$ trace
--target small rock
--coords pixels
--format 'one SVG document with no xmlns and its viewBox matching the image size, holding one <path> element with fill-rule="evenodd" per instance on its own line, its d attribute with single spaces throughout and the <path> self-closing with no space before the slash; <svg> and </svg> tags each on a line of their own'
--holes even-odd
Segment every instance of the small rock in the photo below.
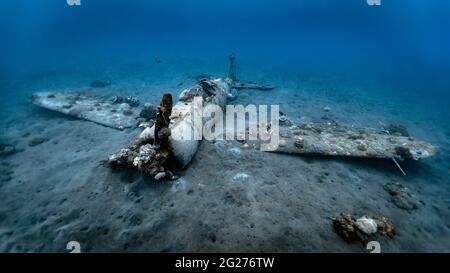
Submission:
<svg viewBox="0 0 450 273">
<path fill-rule="evenodd" d="M 357 230 L 354 224 L 356 220 L 349 214 L 342 214 L 337 218 L 333 219 L 333 227 L 336 233 L 346 241 L 348 242 L 352 242 L 357 240 L 358 239 Z"/>
<path fill-rule="evenodd" d="M 330 112 L 331 108 L 329 106 L 325 106 L 323 109 L 324 112 Z"/>
<path fill-rule="evenodd" d="M 121 149 L 119 153 L 115 154 L 110 156 L 108 161 L 112 168 L 117 169 L 121 169 L 126 167 L 128 163 L 128 162 L 134 155 L 134 153 L 129 149 Z"/>
<path fill-rule="evenodd" d="M 280 112 L 279 121 L 280 125 L 288 126 L 292 126 L 293 124 L 291 120 L 282 112 Z"/>
<path fill-rule="evenodd" d="M 357 228 L 366 234 L 373 234 L 377 232 L 377 225 L 374 219 L 369 218 L 366 216 L 364 216 L 356 220 L 355 224 Z"/>
<path fill-rule="evenodd" d="M 29 141 L 28 145 L 31 147 L 36 146 L 43 143 L 48 140 L 46 138 L 36 137 L 34 138 L 33 138 Z"/>
<path fill-rule="evenodd" d="M 136 107 L 140 105 L 140 103 L 139 99 L 129 96 L 128 97 L 118 96 L 114 96 L 112 99 L 112 103 L 115 104 L 120 104 L 125 103 L 129 105 L 131 107 Z"/>
<path fill-rule="evenodd" d="M 143 122 L 139 124 L 139 128 L 144 128 L 144 129 L 148 127 L 152 127 L 154 123 L 154 122 L 151 118 L 151 120 L 144 122 Z"/>
<path fill-rule="evenodd" d="M 166 170 L 165 173 L 166 171 L 166 176 L 169 180 L 173 181 L 178 179 L 179 177 L 173 174 L 170 170 Z"/>
<path fill-rule="evenodd" d="M 363 216 L 356 220 L 352 215 L 343 213 L 338 217 L 333 219 L 333 227 L 336 233 L 346 241 L 349 242 L 359 241 L 365 244 L 370 240 L 376 239 L 376 235 L 378 234 L 383 236 L 387 236 L 391 238 L 395 237 L 395 228 L 392 222 L 386 218 L 381 216 L 371 215 L 367 216 Z"/>
<path fill-rule="evenodd" d="M 398 135 L 408 137 L 409 135 L 409 133 L 406 127 L 400 124 L 389 124 L 387 128 L 386 128 L 389 133 L 390 134 L 394 135 Z"/>
<path fill-rule="evenodd" d="M 17 152 L 16 148 L 14 146 L 7 144 L 0 144 L 0 156 L 6 156 L 11 155 Z"/>
<path fill-rule="evenodd" d="M 388 219 L 384 217 L 374 216 L 373 218 L 376 224 L 377 224 L 378 232 L 380 234 L 384 236 L 389 236 L 387 237 L 393 238 L 394 237 L 396 233 L 395 228 L 392 222 Z"/>
<path fill-rule="evenodd" d="M 123 113 L 125 116 L 129 116 L 133 115 L 133 111 L 132 111 L 128 109 L 127 109 L 123 111 Z"/>
<path fill-rule="evenodd" d="M 303 138 L 299 138 L 294 142 L 294 146 L 299 149 L 303 149 L 305 145 L 305 142 Z"/>
<path fill-rule="evenodd" d="M 390 194 L 392 202 L 399 208 L 402 209 L 409 211 L 417 209 L 419 206 L 417 199 L 410 193 L 408 188 L 399 183 L 393 183 L 391 182 L 384 185 L 384 189 Z"/>
<path fill-rule="evenodd" d="M 227 151 L 236 156 L 240 156 L 242 152 L 240 151 L 242 150 L 236 147 L 230 149 Z"/>
<path fill-rule="evenodd" d="M 249 175 L 245 173 L 240 173 L 236 174 L 233 178 L 233 181 L 238 182 L 246 182 L 250 179 L 250 175 Z"/>
<path fill-rule="evenodd" d="M 166 174 L 165 172 L 160 172 L 156 174 L 154 178 L 155 180 L 159 180 L 165 178 Z"/>
<path fill-rule="evenodd" d="M 140 113 L 140 117 L 141 117 L 147 120 L 154 119 L 156 116 L 156 110 L 154 106 L 150 103 L 146 103 L 143 108 L 141 112 Z"/>
<path fill-rule="evenodd" d="M 178 179 L 175 183 L 174 181 L 171 189 L 171 190 L 175 192 L 178 191 L 184 191 L 186 188 L 186 181 L 183 179 L 182 178 Z"/>
<path fill-rule="evenodd" d="M 363 143 L 361 143 L 357 145 L 358 150 L 362 151 L 366 151 L 367 149 L 367 145 Z"/>
</svg>

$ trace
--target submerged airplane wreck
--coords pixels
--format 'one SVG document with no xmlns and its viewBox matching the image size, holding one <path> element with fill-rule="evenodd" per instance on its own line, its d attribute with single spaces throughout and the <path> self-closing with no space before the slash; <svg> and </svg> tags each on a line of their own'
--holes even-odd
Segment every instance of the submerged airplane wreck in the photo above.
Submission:
<svg viewBox="0 0 450 273">
<path fill-rule="evenodd" d="M 240 81 L 236 78 L 235 57 L 231 55 L 229 61 L 229 74 L 227 78 L 208 78 L 200 79 L 197 85 L 184 90 L 180 95 L 177 103 L 173 105 L 171 93 L 164 95 L 156 111 L 152 109 L 150 104 L 140 105 L 136 99 L 117 97 L 111 100 L 86 94 L 62 93 L 35 93 L 32 97 L 32 101 L 35 105 L 118 129 L 137 127 L 139 123 L 146 124 L 144 131 L 128 146 L 109 158 L 110 165 L 115 168 L 134 167 L 144 174 L 159 180 L 164 178 L 169 179 L 176 178 L 168 166 L 175 159 L 183 168 L 189 163 L 196 153 L 200 141 L 192 138 L 194 131 L 202 128 L 196 128 L 192 111 L 195 98 L 201 98 L 203 105 L 215 105 L 224 109 L 228 98 L 233 98 L 239 89 L 272 90 L 272 86 L 250 82 Z M 437 153 L 437 148 L 431 144 L 407 136 L 393 135 L 367 128 L 355 129 L 331 123 L 325 125 L 310 123 L 295 125 L 284 114 L 280 118 L 279 143 L 271 152 L 298 154 L 310 154 L 330 156 L 378 158 L 392 159 L 403 173 L 397 160 L 418 160 L 432 156 Z M 252 146 L 256 147 L 262 143 L 255 142 Z"/>
</svg>

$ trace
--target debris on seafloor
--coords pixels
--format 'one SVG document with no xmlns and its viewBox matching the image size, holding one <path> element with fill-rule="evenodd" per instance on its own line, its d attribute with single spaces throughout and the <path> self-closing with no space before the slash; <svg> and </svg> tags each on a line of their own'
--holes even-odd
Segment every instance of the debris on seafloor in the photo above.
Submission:
<svg viewBox="0 0 450 273">
<path fill-rule="evenodd" d="M 276 87 L 270 86 L 272 85 L 260 84 L 255 82 L 249 81 L 244 82 L 238 81 L 237 81 L 233 84 L 233 88 L 238 89 L 236 90 L 247 89 L 253 89 L 257 90 L 266 91 L 272 90 Z"/>
<path fill-rule="evenodd" d="M 388 134 L 393 135 L 409 137 L 410 136 L 408 131 L 406 127 L 400 124 L 389 124 L 385 129 Z"/>
<path fill-rule="evenodd" d="M 292 126 L 293 124 L 291 120 L 282 112 L 280 110 L 279 115 L 279 124 L 285 126 Z"/>
<path fill-rule="evenodd" d="M 172 107 L 172 98 L 171 94 L 165 94 L 157 111 L 156 121 L 154 125 L 146 127 L 143 131 L 128 148 L 122 149 L 116 154 L 112 155 L 109 159 L 110 164 L 113 168 L 136 167 L 140 172 L 157 180 L 165 178 L 172 179 L 176 178 L 168 167 L 174 158 L 183 167 L 189 163 L 197 151 L 200 140 L 193 138 L 195 130 L 202 130 L 203 123 L 194 122 L 194 113 L 191 109 L 201 111 L 201 108 L 197 109 L 194 105 L 194 98 L 200 98 L 205 108 L 209 105 L 216 105 L 223 108 L 225 106 L 228 95 L 230 91 L 230 85 L 227 80 L 219 79 L 214 79 L 207 80 L 205 79 L 200 81 L 198 85 L 187 89 L 182 92 L 176 105 Z M 203 113 L 195 113 L 201 117 Z"/>
<path fill-rule="evenodd" d="M 128 148 L 121 149 L 117 154 L 110 156 L 109 161 L 111 167 L 119 169 L 132 166 L 136 167 L 139 171 L 148 176 L 153 177 L 157 180 L 167 176 L 172 179 L 174 174 L 171 174 L 169 170 L 166 170 L 165 165 L 171 155 L 168 149 L 169 126 L 171 111 L 172 113 L 172 98 L 171 94 L 165 94 L 162 99 L 157 111 L 155 126 L 155 137 L 152 139 L 137 138 Z"/>
<path fill-rule="evenodd" d="M 431 144 L 408 137 L 387 134 L 371 129 L 366 128 L 356 129 L 350 128 L 334 123 L 321 124 L 309 123 L 293 126 L 284 125 L 280 121 L 280 142 L 284 144 L 278 146 L 273 152 L 297 154 L 311 154 L 335 156 L 376 158 L 417 160 L 433 156 L 437 153 L 437 148 Z"/>
<path fill-rule="evenodd" d="M 108 81 L 100 80 L 93 80 L 92 82 L 91 80 L 90 87 L 93 88 L 104 88 L 112 84 Z"/>
<path fill-rule="evenodd" d="M 10 144 L 0 143 L 0 156 L 8 156 L 16 153 L 17 151 L 17 150 L 14 145 Z"/>
<path fill-rule="evenodd" d="M 257 90 L 266 91 L 276 88 L 272 86 L 267 84 L 262 84 L 251 81 L 242 81 L 238 80 L 236 72 L 236 58 L 234 54 L 230 54 L 229 57 L 229 68 L 228 77 L 232 82 L 232 84 L 231 88 L 234 89 L 238 90 L 245 89 L 253 89 Z"/>
<path fill-rule="evenodd" d="M 392 222 L 388 219 L 382 216 L 374 215 L 364 215 L 357 219 L 350 214 L 342 213 L 339 217 L 333 219 L 333 227 L 336 233 L 346 241 L 350 243 L 358 241 L 364 244 L 376 238 L 378 234 L 392 238 L 394 237 L 396 233 L 395 228 Z"/>
<path fill-rule="evenodd" d="M 127 97 L 121 96 L 114 96 L 112 99 L 112 103 L 115 104 L 117 104 L 126 103 L 132 107 L 136 107 L 140 105 L 140 100 L 134 97 L 128 96 Z"/>
<path fill-rule="evenodd" d="M 106 126 L 122 130 L 123 129 L 137 127 L 138 124 L 152 118 L 155 113 L 153 106 L 150 104 L 141 105 L 138 100 L 132 97 L 126 97 L 116 96 L 112 98 L 96 96 L 88 94 L 76 93 L 40 92 L 33 94 L 31 98 L 32 103 L 38 106 L 82 119 L 88 120 Z"/>
<path fill-rule="evenodd" d="M 417 200 L 410 192 L 408 188 L 403 185 L 399 183 L 396 183 L 390 182 L 384 185 L 384 189 L 390 194 L 392 202 L 399 208 L 404 210 L 411 211 L 416 209 L 420 206 Z"/>
<path fill-rule="evenodd" d="M 47 141 L 49 139 L 45 138 L 39 137 L 35 137 L 31 139 L 28 144 L 31 147 L 33 147 L 41 144 Z"/>
<path fill-rule="evenodd" d="M 146 103 L 143 105 L 143 109 L 140 112 L 139 116 L 144 119 L 148 121 L 149 120 L 154 119 L 156 116 L 156 110 L 152 103 Z"/>
</svg>

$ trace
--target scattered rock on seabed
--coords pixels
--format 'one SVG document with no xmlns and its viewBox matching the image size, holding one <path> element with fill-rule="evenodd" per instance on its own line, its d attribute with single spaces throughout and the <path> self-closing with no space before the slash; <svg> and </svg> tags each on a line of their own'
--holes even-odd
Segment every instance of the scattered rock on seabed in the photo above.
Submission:
<svg viewBox="0 0 450 273">
<path fill-rule="evenodd" d="M 231 148 L 227 151 L 236 156 L 240 156 L 242 152 L 240 151 L 242 150 L 236 147 L 232 147 L 234 148 Z"/>
<path fill-rule="evenodd" d="M 236 174 L 233 178 L 233 181 L 236 182 L 246 182 L 250 180 L 251 176 L 245 173 L 240 173 Z"/>
<path fill-rule="evenodd" d="M 1 144 L 0 142 L 0 156 L 6 156 L 11 155 L 17 152 L 15 146 L 8 144 Z"/>
<path fill-rule="evenodd" d="M 212 142 L 215 146 L 216 147 L 220 150 L 225 150 L 227 147 L 227 141 L 218 139 L 217 140 L 213 140 Z"/>
<path fill-rule="evenodd" d="M 34 137 L 36 138 L 32 138 L 29 142 L 29 146 L 31 147 L 36 146 L 43 143 L 49 139 L 38 137 Z"/>
<path fill-rule="evenodd" d="M 154 178 L 155 180 L 159 180 L 164 178 L 166 177 L 166 173 L 164 172 L 160 172 L 156 174 Z"/>
<path fill-rule="evenodd" d="M 154 119 L 156 116 L 156 108 L 150 103 L 146 103 L 145 102 L 144 107 L 140 113 L 140 117 L 141 117 L 147 120 Z"/>
<path fill-rule="evenodd" d="M 341 237 L 347 242 L 351 243 L 352 242 L 358 241 L 364 244 L 376 238 L 378 234 L 392 238 L 395 236 L 395 228 L 392 222 L 388 219 L 384 217 L 375 215 L 365 215 L 357 219 L 352 216 L 353 215 L 343 213 L 338 217 L 333 219 L 333 227 L 336 233 Z"/>
<path fill-rule="evenodd" d="M 417 200 L 410 192 L 408 188 L 403 185 L 399 183 L 396 183 L 390 182 L 384 185 L 384 189 L 390 194 L 392 202 L 399 208 L 404 210 L 411 211 L 416 209 L 420 206 Z"/>
<path fill-rule="evenodd" d="M 389 124 L 386 129 L 387 129 L 388 132 L 393 135 L 398 135 L 408 137 L 409 135 L 409 133 L 406 127 L 400 124 Z"/>
<path fill-rule="evenodd" d="M 180 178 L 176 180 L 173 184 L 171 190 L 174 192 L 180 191 L 184 191 L 186 188 L 186 186 L 187 182 L 182 178 Z"/>
</svg>

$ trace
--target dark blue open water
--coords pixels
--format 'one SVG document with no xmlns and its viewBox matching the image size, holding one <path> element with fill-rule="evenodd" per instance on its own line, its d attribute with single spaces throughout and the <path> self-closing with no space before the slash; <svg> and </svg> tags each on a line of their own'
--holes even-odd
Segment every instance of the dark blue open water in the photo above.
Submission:
<svg viewBox="0 0 450 273">
<path fill-rule="evenodd" d="M 356 73 L 353 78 L 360 77 L 402 85 L 422 86 L 429 100 L 448 101 L 450 55 L 449 48 L 450 2 L 443 0 L 410 0 L 382 1 L 381 6 L 369 6 L 365 0 L 293 1 L 284 0 L 280 1 L 255 0 L 239 1 L 199 1 L 177 0 L 159 1 L 87 0 L 81 1 L 81 6 L 71 7 L 63 0 L 46 0 L 36 1 L 19 0 L 0 2 L 1 59 L 0 64 L 2 91 L 10 81 L 22 75 L 36 74 L 54 71 L 123 69 L 124 65 L 151 65 L 156 57 L 175 69 L 184 70 L 205 67 L 212 73 L 224 71 L 225 57 L 229 52 L 235 52 L 244 66 L 241 73 L 250 73 L 257 69 L 261 73 L 284 77 L 288 80 L 295 80 L 301 70 L 311 70 L 318 73 L 335 72 Z"/>
</svg>

